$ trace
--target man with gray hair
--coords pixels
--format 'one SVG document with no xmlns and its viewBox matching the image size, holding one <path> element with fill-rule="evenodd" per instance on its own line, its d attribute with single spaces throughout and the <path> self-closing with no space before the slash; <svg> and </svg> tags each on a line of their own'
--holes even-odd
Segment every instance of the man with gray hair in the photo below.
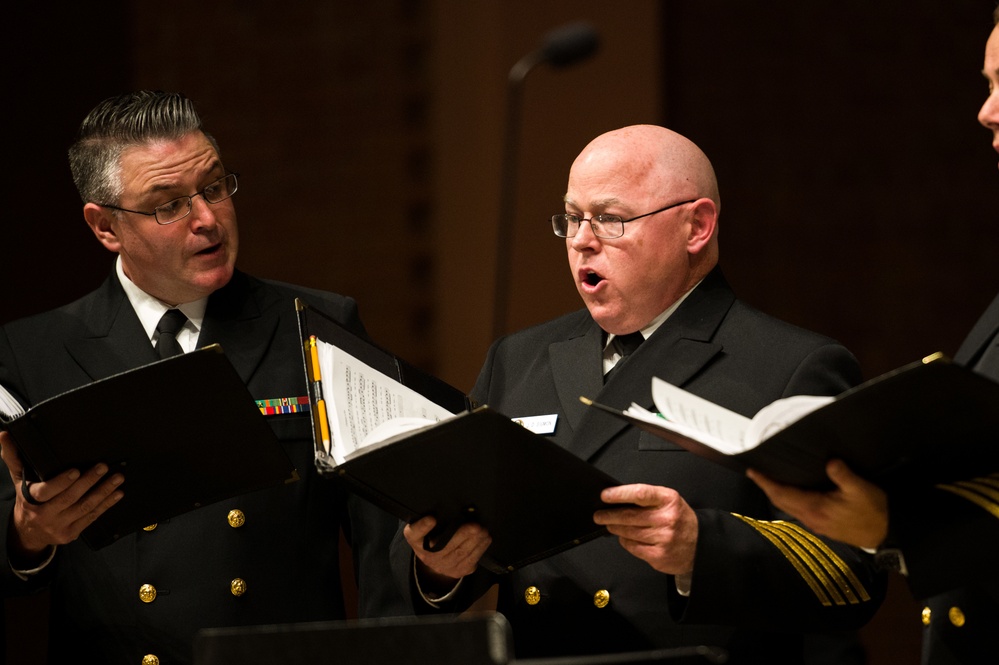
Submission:
<svg viewBox="0 0 999 665">
<path fill-rule="evenodd" d="M 312 427 L 307 412 L 269 416 L 268 421 L 299 472 L 301 480 L 219 502 L 134 533 L 94 552 L 77 539 L 83 529 L 128 493 L 128 477 L 101 463 L 90 469 L 72 469 L 44 482 L 27 482 L 14 438 L 0 433 L 3 461 L 9 473 L 0 473 L 0 552 L 0 584 L 6 597 L 46 586 L 51 590 L 50 661 L 151 664 L 191 662 L 193 637 L 199 628 L 341 619 L 346 615 L 340 575 L 339 536 L 341 527 L 353 539 L 355 568 L 361 596 L 359 616 L 402 613 L 387 579 L 386 547 L 398 523 L 369 504 L 348 496 L 335 482 L 319 479 L 313 461 Z M 215 141 L 204 130 L 192 102 L 180 94 L 137 92 L 102 101 L 84 120 L 70 154 L 71 173 L 82 197 L 84 218 L 99 242 L 118 256 L 111 274 L 97 290 L 66 306 L 0 327 L 0 382 L 27 405 L 169 355 L 219 342 L 256 401 L 307 395 L 294 299 L 301 296 L 359 335 L 365 334 L 352 298 L 249 277 L 235 268 L 239 240 L 233 196 L 238 190 L 238 175 L 225 168 Z M 79 437 L 101 436 L 81 424 Z M 143 445 L 140 431 L 134 445 Z"/>
</svg>

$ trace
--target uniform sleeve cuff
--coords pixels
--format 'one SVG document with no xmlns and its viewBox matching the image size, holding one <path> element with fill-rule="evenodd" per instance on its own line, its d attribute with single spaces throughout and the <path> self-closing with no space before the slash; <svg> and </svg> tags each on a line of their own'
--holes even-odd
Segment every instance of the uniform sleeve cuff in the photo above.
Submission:
<svg viewBox="0 0 999 665">
<path fill-rule="evenodd" d="M 453 587 L 445 594 L 441 596 L 432 596 L 424 592 L 420 584 L 416 561 L 416 556 L 412 556 L 413 564 L 413 576 L 417 591 L 423 600 L 430 606 L 436 609 L 440 609 L 440 603 L 450 600 L 457 592 L 464 578 L 459 578 Z"/>
<path fill-rule="evenodd" d="M 11 569 L 15 576 L 16 576 L 23 581 L 28 581 L 30 577 L 34 576 L 44 570 L 53 560 L 57 550 L 56 546 L 50 546 L 48 555 L 44 561 L 37 567 L 29 569 L 21 569 L 15 568 L 11 563 Z"/>
<path fill-rule="evenodd" d="M 692 573 L 685 574 L 674 575 L 674 581 L 676 589 L 680 596 L 689 598 L 692 579 Z"/>
</svg>

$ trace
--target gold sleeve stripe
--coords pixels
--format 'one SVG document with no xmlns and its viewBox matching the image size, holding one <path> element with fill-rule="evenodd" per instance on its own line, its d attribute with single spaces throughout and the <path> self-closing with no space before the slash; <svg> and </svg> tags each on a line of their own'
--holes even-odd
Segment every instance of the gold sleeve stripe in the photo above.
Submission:
<svg viewBox="0 0 999 665">
<path fill-rule="evenodd" d="M 760 521 L 733 513 L 734 516 L 753 528 L 772 543 L 790 563 L 824 606 L 855 604 L 870 600 L 870 596 L 861 582 L 845 562 L 821 540 L 797 525 L 783 521 Z"/>
<path fill-rule="evenodd" d="M 987 476 L 976 479 L 979 482 L 986 485 L 999 489 L 999 473 L 994 473 Z"/>
<path fill-rule="evenodd" d="M 802 538 L 799 534 L 784 528 L 785 523 L 777 522 L 760 522 L 775 532 L 784 534 L 786 543 L 792 544 L 792 548 L 816 578 L 821 583 L 837 605 L 853 604 L 857 602 L 853 593 L 848 587 L 847 581 L 831 566 L 820 555 L 817 550 L 807 538 Z"/>
<path fill-rule="evenodd" d="M 980 478 L 948 484 L 936 485 L 937 488 L 957 495 L 981 507 L 995 517 L 999 519 L 999 482 L 994 475 Z"/>
<path fill-rule="evenodd" d="M 849 598 L 851 604 L 870 600 L 870 597 L 862 583 L 851 568 L 823 541 L 799 525 L 783 521 L 775 521 L 771 523 L 782 528 L 794 532 L 801 541 L 808 544 L 809 550 L 823 565 L 839 586 L 843 594 Z"/>
<path fill-rule="evenodd" d="M 846 601 L 838 586 L 819 561 L 817 561 L 813 552 L 809 550 L 807 542 L 798 539 L 796 535 L 780 528 L 776 523 L 758 521 L 754 526 L 759 530 L 764 530 L 780 538 L 784 545 L 790 549 L 807 568 L 813 579 L 817 581 L 836 605 L 845 605 Z"/>
<path fill-rule="evenodd" d="M 790 549 L 784 545 L 780 538 L 765 529 L 758 526 L 756 521 L 733 513 L 733 515 L 742 520 L 754 528 L 762 535 L 769 540 L 785 557 L 796 570 L 803 580 L 811 589 L 823 606 L 830 606 L 834 603 L 823 590 L 822 586 L 809 573 L 807 569 L 797 557 L 793 555 Z"/>
<path fill-rule="evenodd" d="M 957 482 L 953 484 L 975 492 L 981 495 L 986 499 L 995 503 L 999 503 L 999 487 L 994 487 L 984 479 L 973 479 L 973 480 Z"/>
</svg>

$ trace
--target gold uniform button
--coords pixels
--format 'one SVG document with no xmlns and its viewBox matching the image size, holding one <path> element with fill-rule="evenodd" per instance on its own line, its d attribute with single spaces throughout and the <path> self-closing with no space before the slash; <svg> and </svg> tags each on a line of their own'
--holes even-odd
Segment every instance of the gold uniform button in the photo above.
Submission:
<svg viewBox="0 0 999 665">
<path fill-rule="evenodd" d="M 152 654 L 148 654 L 143 657 L 142 661 L 142 665 L 160 665 L 160 660 L 156 655 Z"/>
<path fill-rule="evenodd" d="M 606 590 L 601 589 L 597 591 L 594 595 L 593 600 L 593 604 L 598 608 L 604 608 L 609 604 L 610 600 L 610 593 Z"/>
<path fill-rule="evenodd" d="M 955 627 L 963 627 L 965 624 L 966 618 L 963 612 L 959 607 L 953 606 L 948 610 L 948 618 Z"/>
<path fill-rule="evenodd" d="M 143 528 L 143 531 L 150 532 L 156 529 L 158 525 L 158 523 L 154 523 Z"/>
<path fill-rule="evenodd" d="M 922 622 L 924 626 L 929 626 L 931 622 L 931 614 L 932 616 L 931 607 L 925 606 L 922 610 L 921 616 Z"/>
<path fill-rule="evenodd" d="M 245 514 L 241 510 L 236 509 L 229 511 L 227 518 L 228 524 L 233 528 L 239 528 L 245 524 Z"/>
<path fill-rule="evenodd" d="M 142 602 L 147 603 L 152 603 L 156 599 L 157 591 L 153 585 L 149 584 L 143 584 L 139 590 L 139 597 Z"/>
<path fill-rule="evenodd" d="M 525 600 L 527 604 L 532 606 L 536 605 L 540 602 L 541 598 L 541 593 L 539 589 L 535 586 L 530 586 L 525 590 L 524 595 Z"/>
<path fill-rule="evenodd" d="M 231 594 L 237 597 L 240 597 L 246 593 L 247 589 L 247 585 L 245 581 L 241 578 L 236 578 L 231 581 L 230 586 Z"/>
</svg>

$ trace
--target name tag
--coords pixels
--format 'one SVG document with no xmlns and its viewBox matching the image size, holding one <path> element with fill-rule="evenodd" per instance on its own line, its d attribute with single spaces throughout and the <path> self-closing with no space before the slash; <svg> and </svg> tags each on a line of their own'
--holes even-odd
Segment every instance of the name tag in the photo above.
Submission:
<svg viewBox="0 0 999 665">
<path fill-rule="evenodd" d="M 514 418 L 512 420 L 537 434 L 553 434 L 555 431 L 558 414 L 549 414 L 551 415 L 532 416 L 528 417 Z"/>
</svg>

